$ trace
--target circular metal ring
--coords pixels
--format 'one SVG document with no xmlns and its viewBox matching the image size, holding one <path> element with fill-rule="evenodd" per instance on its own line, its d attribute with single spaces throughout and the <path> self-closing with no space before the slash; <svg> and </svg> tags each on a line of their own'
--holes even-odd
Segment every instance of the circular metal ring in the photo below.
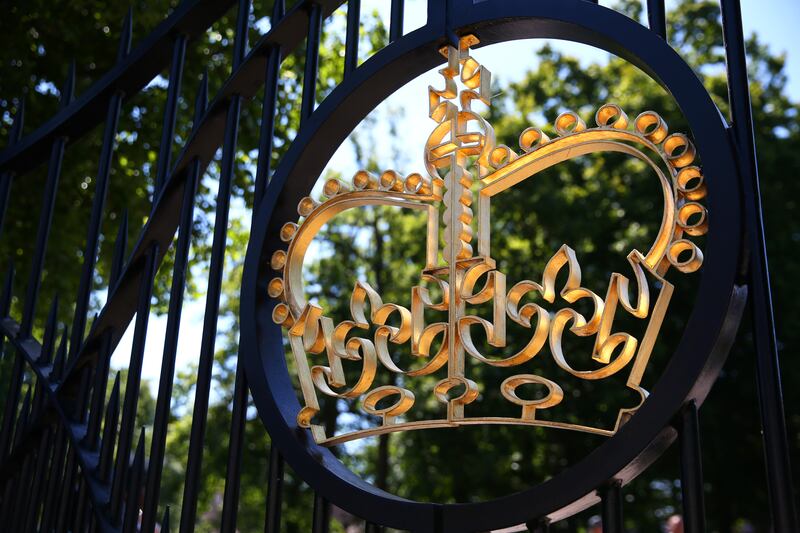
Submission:
<svg viewBox="0 0 800 533">
<path fill-rule="evenodd" d="M 283 160 L 257 210 L 246 259 L 241 299 L 242 349 L 248 380 L 260 416 L 267 426 L 273 442 L 297 474 L 328 500 L 359 517 L 391 527 L 416 531 L 464 531 L 487 530 L 519 524 L 545 515 L 556 520 L 573 514 L 598 500 L 595 489 L 613 478 L 626 483 L 654 461 L 674 439 L 677 431 L 669 425 L 674 416 L 689 399 L 702 403 L 726 357 L 743 308 L 744 292 L 736 283 L 741 244 L 741 223 L 735 154 L 716 106 L 689 66 L 659 36 L 624 15 L 585 1 L 533 2 L 526 0 L 505 0 L 501 2 L 456 2 L 446 19 L 438 7 L 431 7 L 427 26 L 400 38 L 367 61 L 325 99 L 301 130 Z M 316 444 L 308 431 L 296 425 L 300 406 L 287 369 L 281 329 L 271 318 L 276 302 L 268 297 L 267 285 L 275 274 L 269 260 L 280 245 L 280 228 L 295 217 L 293 206 L 308 193 L 336 148 L 370 111 L 399 86 L 441 63 L 438 50 L 453 31 L 457 34 L 475 33 L 484 45 L 524 38 L 551 38 L 572 40 L 609 51 L 635 64 L 670 92 L 688 121 L 697 150 L 702 159 L 709 212 L 708 235 L 695 305 L 677 347 L 652 392 L 636 414 L 619 431 L 584 458 L 547 481 L 514 494 L 485 502 L 443 505 L 411 501 L 380 490 L 352 473 L 326 448 Z"/>
</svg>

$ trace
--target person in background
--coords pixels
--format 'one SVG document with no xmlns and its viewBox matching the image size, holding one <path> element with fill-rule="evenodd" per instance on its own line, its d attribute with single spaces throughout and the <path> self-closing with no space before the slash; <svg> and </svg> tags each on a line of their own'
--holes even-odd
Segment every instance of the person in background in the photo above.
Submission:
<svg viewBox="0 0 800 533">
<path fill-rule="evenodd" d="M 681 515 L 676 514 L 669 517 L 666 522 L 665 527 L 666 533 L 684 533 L 684 523 Z"/>
</svg>

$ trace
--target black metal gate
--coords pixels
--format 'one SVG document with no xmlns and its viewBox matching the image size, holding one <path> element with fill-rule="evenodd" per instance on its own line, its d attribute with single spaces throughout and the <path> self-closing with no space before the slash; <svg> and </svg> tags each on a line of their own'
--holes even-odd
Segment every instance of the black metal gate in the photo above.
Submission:
<svg viewBox="0 0 800 533">
<path fill-rule="evenodd" d="M 187 41 L 203 33 L 235 3 L 231 0 L 183 0 L 162 24 L 131 49 L 132 17 L 124 20 L 116 65 L 79 98 L 74 98 L 72 76 L 61 92 L 61 110 L 29 135 L 22 136 L 23 109 L 16 114 L 10 145 L 0 155 L 0 222 L 15 184 L 48 158 L 46 183 L 30 269 L 19 316 L 10 316 L 14 268 L 9 264 L 0 305 L 2 341 L 13 358 L 0 435 L 0 522 L 6 531 L 137 531 L 169 530 L 170 517 L 158 508 L 180 319 L 189 255 L 190 232 L 200 178 L 220 147 L 222 152 L 202 339 L 179 530 L 194 529 L 219 312 L 234 164 L 242 103 L 264 87 L 257 170 L 253 187 L 255 211 L 287 212 L 310 187 L 331 154 L 357 123 L 395 87 L 396 79 L 406 80 L 439 62 L 438 48 L 469 32 L 479 34 L 482 45 L 525 37 L 565 38 L 607 49 L 638 65 L 675 93 L 682 75 L 668 46 L 648 48 L 653 39 L 666 37 L 664 1 L 647 0 L 649 27 L 614 33 L 603 25 L 614 12 L 585 0 L 428 0 L 426 25 L 403 35 L 404 1 L 392 0 L 389 44 L 364 64 L 358 65 L 359 0 L 349 0 L 343 80 L 322 102 L 315 102 L 322 21 L 344 2 L 340 0 L 303 0 L 286 12 L 282 0 L 276 0 L 269 31 L 256 43 L 247 43 L 250 0 L 239 0 L 230 77 L 209 102 L 206 82 L 199 89 L 191 133 L 174 162 L 171 157 Z M 722 9 L 731 111 L 724 145 L 707 144 L 709 152 L 735 152 L 740 188 L 731 198 L 742 200 L 745 256 L 731 300 L 737 309 L 747 294 L 755 321 L 757 376 L 773 531 L 797 531 L 765 248 L 739 0 L 722 0 Z M 170 72 L 151 213 L 127 258 L 124 225 L 116 244 L 107 302 L 86 330 L 121 108 L 166 66 Z M 72 322 L 59 340 L 58 302 L 40 302 L 39 289 L 64 154 L 69 144 L 105 120 L 78 294 L 61 296 L 75 302 Z M 146 453 L 144 433 L 136 434 L 135 419 L 155 272 L 172 246 L 174 263 L 163 357 L 150 450 Z M 674 427 L 680 442 L 683 511 L 688 532 L 705 531 L 697 404 L 691 394 L 675 414 Z M 271 169 L 279 67 L 288 54 L 305 45 L 300 131 L 278 167 Z M 250 372 L 242 364 L 237 368 L 220 530 L 236 530 Z M 273 434 L 266 513 L 266 531 L 280 531 L 285 455 L 292 454 L 290 438 Z M 601 496 L 604 532 L 622 531 L 621 475 L 613 472 L 600 483 L 583 489 Z M 372 508 L 373 500 L 355 493 L 345 510 L 363 518 L 387 517 L 384 524 L 367 523 L 367 532 L 400 525 L 412 507 Z M 135 315 L 134 338 L 124 394 L 118 378 L 107 398 L 110 356 Z M 330 497 L 341 487 L 334 480 L 306 478 L 315 491 L 313 531 L 328 531 Z M 528 527 L 546 529 L 556 510 L 570 511 L 558 497 L 546 497 L 534 504 L 517 506 Z M 458 508 L 433 507 L 427 531 L 467 531 L 474 526 Z M 40 338 L 32 337 L 37 306 L 53 306 Z M 723 323 L 716 349 L 726 353 L 737 323 Z M 304 463 L 298 459 L 294 469 L 305 477 Z M 501 507 L 481 508 L 490 514 Z M 261 413 L 266 420 L 279 414 Z"/>
</svg>

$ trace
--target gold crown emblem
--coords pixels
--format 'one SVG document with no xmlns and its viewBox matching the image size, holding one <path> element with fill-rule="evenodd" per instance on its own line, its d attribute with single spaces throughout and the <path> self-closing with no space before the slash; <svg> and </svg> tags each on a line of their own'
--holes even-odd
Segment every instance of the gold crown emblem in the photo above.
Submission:
<svg viewBox="0 0 800 533">
<path fill-rule="evenodd" d="M 683 273 L 696 271 L 704 259 L 698 246 L 685 237 L 705 234 L 707 227 L 706 208 L 698 202 L 706 193 L 701 170 L 692 164 L 696 151 L 685 134 L 669 134 L 664 120 L 654 111 L 640 113 L 629 129 L 629 118 L 619 106 L 605 103 L 596 113 L 596 128 L 588 128 L 575 112 L 562 113 L 553 124 L 558 135 L 551 139 L 538 128 L 527 128 L 519 137 L 520 152 L 495 143 L 493 128 L 471 106 L 474 100 L 490 105 L 490 73 L 468 53 L 476 37 L 462 37 L 459 48 L 448 46 L 441 51 L 448 62 L 441 72 L 444 89 L 429 88 L 430 117 L 437 123 L 425 145 L 426 176 L 416 173 L 403 177 L 390 169 L 378 176 L 360 170 L 353 178 L 352 189 L 336 179 L 324 183 L 325 202 L 306 197 L 297 206 L 303 224 L 286 223 L 279 234 L 289 248 L 274 252 L 270 265 L 278 274 L 268 285 L 269 296 L 280 300 L 273 309 L 273 320 L 286 328 L 304 404 L 298 416 L 298 425 L 311 429 L 317 443 L 328 445 L 392 431 L 477 424 L 514 424 L 551 426 L 612 436 L 637 407 L 620 409 L 613 428 L 537 419 L 537 411 L 560 404 L 565 396 L 559 384 L 536 373 L 532 360 L 547 344 L 557 366 L 582 380 L 601 380 L 627 369 L 626 386 L 640 395 L 640 406 L 648 394 L 640 385 L 674 288 L 663 276 L 672 267 Z M 627 256 L 632 275 L 612 274 L 604 297 L 582 286 L 580 265 L 574 251 L 564 244 L 547 263 L 540 281 L 522 280 L 507 289 L 506 275 L 497 268 L 490 252 L 490 205 L 493 196 L 558 163 L 590 153 L 611 151 L 625 154 L 645 162 L 659 178 L 664 208 L 659 234 L 646 254 L 634 249 Z M 325 223 L 344 210 L 367 205 L 388 205 L 420 210 L 427 215 L 426 264 L 420 274 L 421 282 L 437 287 L 439 302 L 423 284 L 412 287 L 410 308 L 387 302 L 365 282 L 356 282 L 350 301 L 351 319 L 335 324 L 320 307 L 305 300 L 301 268 L 309 245 Z M 469 405 L 479 400 L 479 386 L 468 376 L 467 356 L 481 364 L 513 369 L 500 386 L 502 397 L 519 408 L 517 417 L 469 417 Z M 358 402 L 364 412 L 381 417 L 378 426 L 330 436 L 314 419 L 320 409 L 318 394 Z M 409 387 L 415 376 L 440 375 L 432 393 L 443 408 L 437 419 L 405 420 L 417 398 Z M 507 319 L 530 331 L 530 340 L 513 355 L 495 359 L 480 352 L 471 335 L 474 328 L 482 329 L 489 346 L 505 349 Z M 579 370 L 569 363 L 562 347 L 562 338 L 566 334 L 594 338 L 592 370 Z M 614 328 L 617 312 L 646 321 L 641 339 Z M 425 363 L 412 370 L 401 369 L 391 356 L 392 346 L 410 345 L 410 353 Z M 593 311 L 585 315 L 568 306 L 552 311 L 527 300 L 536 295 L 542 305 L 554 304 L 558 298 L 571 305 L 581 302 Z M 373 386 L 379 370 L 404 376 L 402 385 Z M 546 387 L 547 395 L 537 399 L 522 399 L 516 389 L 532 384 Z M 359 377 L 348 384 L 342 364 L 343 360 L 360 362 Z M 426 324 L 426 311 L 446 313 L 446 320 Z M 492 308 L 490 318 L 469 313 L 481 303 Z M 327 355 L 327 365 L 310 363 L 310 357 Z M 563 270 L 567 274 L 559 291 L 556 281 Z M 439 249 L 439 222 L 443 228 L 443 250 Z"/>
</svg>

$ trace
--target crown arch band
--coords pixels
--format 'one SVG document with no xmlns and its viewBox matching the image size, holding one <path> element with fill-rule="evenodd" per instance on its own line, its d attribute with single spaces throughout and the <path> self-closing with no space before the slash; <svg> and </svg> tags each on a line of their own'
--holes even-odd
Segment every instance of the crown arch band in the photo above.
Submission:
<svg viewBox="0 0 800 533">
<path fill-rule="evenodd" d="M 745 291 L 736 284 L 742 234 L 736 155 L 721 115 L 691 68 L 657 35 L 620 14 L 586 1 L 532 2 L 525 0 L 492 0 L 480 3 L 452 0 L 448 2 L 429 2 L 428 25 L 399 39 L 368 60 L 328 96 L 301 129 L 268 187 L 272 190 L 257 207 L 245 265 L 240 313 L 242 326 L 241 347 L 250 388 L 259 413 L 281 453 L 296 472 L 332 503 L 365 519 L 413 532 L 456 531 L 482 531 L 512 526 L 542 517 L 559 518 L 568 516 L 597 501 L 596 490 L 612 479 L 627 483 L 657 458 L 677 435 L 670 422 L 687 400 L 703 401 L 726 356 L 743 307 Z M 483 45 L 524 38 L 553 38 L 570 40 L 601 48 L 630 61 L 660 83 L 674 98 L 688 122 L 703 164 L 709 214 L 705 260 L 694 307 L 675 351 L 640 412 L 591 453 L 549 480 L 524 491 L 486 502 L 443 505 L 406 500 L 376 488 L 347 469 L 328 448 L 316 444 L 309 431 L 296 425 L 300 406 L 287 369 L 281 328 L 272 321 L 274 302 L 268 294 L 271 255 L 278 247 L 281 226 L 295 218 L 294 205 L 307 195 L 329 158 L 360 120 L 396 88 L 443 61 L 437 50 L 450 36 L 476 33 Z"/>
<path fill-rule="evenodd" d="M 527 153 L 483 179 L 484 187 L 480 192 L 478 220 L 482 230 L 478 232 L 481 237 L 489 234 L 490 214 L 488 203 L 483 201 L 484 197 L 488 199 L 521 182 L 534 177 L 535 174 L 564 161 L 592 153 L 605 152 L 615 152 L 625 154 L 645 163 L 656 175 L 663 200 L 663 213 L 660 227 L 654 242 L 645 254 L 645 263 L 652 269 L 656 269 L 667 252 L 675 222 L 674 218 L 675 202 L 670 179 L 654 161 L 639 149 L 620 141 L 644 143 L 647 148 L 659 155 L 665 165 L 669 165 L 666 156 L 660 153 L 656 146 L 651 142 L 625 131 L 601 129 L 582 132 L 557 139 L 535 151 Z M 489 251 L 489 243 L 479 243 L 480 248 Z"/>
</svg>

